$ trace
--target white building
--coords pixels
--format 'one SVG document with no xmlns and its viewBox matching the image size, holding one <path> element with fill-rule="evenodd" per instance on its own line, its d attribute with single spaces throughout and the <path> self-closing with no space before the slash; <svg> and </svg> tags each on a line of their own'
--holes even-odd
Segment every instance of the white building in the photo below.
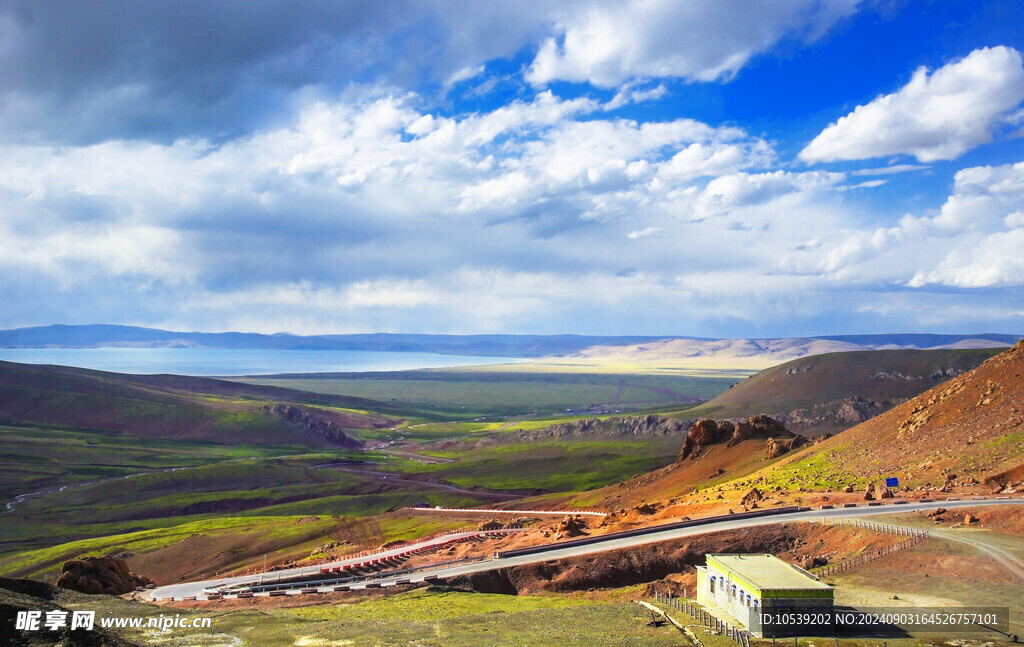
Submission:
<svg viewBox="0 0 1024 647">
<path fill-rule="evenodd" d="M 768 625 L 762 628 L 754 615 L 760 612 L 779 611 L 831 611 L 834 603 L 834 589 L 804 570 L 791 565 L 772 555 L 764 554 L 707 554 L 706 565 L 697 567 L 697 602 L 713 613 L 716 608 L 733 617 L 753 634 L 760 638 L 784 635 Z"/>
</svg>

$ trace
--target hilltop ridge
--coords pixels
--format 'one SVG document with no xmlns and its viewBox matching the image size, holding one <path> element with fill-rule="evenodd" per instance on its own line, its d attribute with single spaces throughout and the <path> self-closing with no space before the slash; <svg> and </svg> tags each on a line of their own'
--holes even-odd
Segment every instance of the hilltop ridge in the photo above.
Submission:
<svg viewBox="0 0 1024 647">
<path fill-rule="evenodd" d="M 826 482 L 843 477 L 869 480 L 898 475 L 904 484 L 940 487 L 949 481 L 997 484 L 1024 479 L 1024 341 L 987 360 L 975 369 L 936 386 L 880 415 L 781 461 L 768 470 L 795 471 L 801 463 L 818 465 L 817 478 Z"/>
<path fill-rule="evenodd" d="M 709 417 L 720 418 L 744 418 L 761 413 L 771 415 L 796 431 L 808 435 L 837 432 L 865 421 L 938 384 L 975 368 L 1002 349 L 983 349 L 880 350 L 829 353 L 796 359 L 764 370 L 742 381 L 710 401 L 677 414 L 681 418 Z"/>
</svg>

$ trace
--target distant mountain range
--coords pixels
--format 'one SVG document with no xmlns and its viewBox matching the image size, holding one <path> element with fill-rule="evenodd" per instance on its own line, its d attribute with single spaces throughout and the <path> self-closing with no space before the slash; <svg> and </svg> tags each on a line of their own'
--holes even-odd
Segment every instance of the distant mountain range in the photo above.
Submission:
<svg viewBox="0 0 1024 647">
<path fill-rule="evenodd" d="M 386 333 L 306 336 L 286 334 L 176 332 L 142 327 L 115 325 L 52 325 L 0 331 L 0 348 L 88 348 L 111 347 L 382 351 L 393 352 L 423 352 L 454 355 L 521 358 L 558 357 L 589 358 L 616 356 L 700 357 L 724 354 L 735 357 L 769 356 L 779 362 L 807 355 L 849 350 L 1009 347 L 1022 338 L 1017 335 L 995 334 L 956 335 L 940 334 L 885 334 L 762 339 L 707 339 L 688 337 L 550 335 L 447 335 Z"/>
</svg>

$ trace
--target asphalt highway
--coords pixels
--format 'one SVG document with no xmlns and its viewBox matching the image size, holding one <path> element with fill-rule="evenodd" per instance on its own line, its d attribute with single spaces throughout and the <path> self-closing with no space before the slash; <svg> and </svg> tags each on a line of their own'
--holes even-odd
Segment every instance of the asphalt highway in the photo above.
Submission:
<svg viewBox="0 0 1024 647">
<path fill-rule="evenodd" d="M 705 524 L 662 531 L 654 530 L 647 534 L 609 539 L 586 545 L 552 549 L 537 553 L 452 565 L 428 571 L 382 577 L 374 577 L 349 584 L 353 590 L 364 589 L 367 585 L 385 587 L 396 585 L 397 580 L 410 583 L 422 582 L 429 578 L 446 578 L 609 551 L 646 545 L 698 535 L 780 523 L 924 511 L 943 507 L 949 509 L 997 505 L 1023 505 L 1024 498 L 950 501 L 950 500 L 922 503 L 909 501 L 905 504 L 865 505 L 813 510 L 731 520 L 725 519 Z M 260 580 L 257 575 L 216 580 L 206 580 L 158 587 L 147 592 L 154 599 L 191 596 L 203 597 L 203 588 L 247 583 L 254 584 Z M 316 588 L 321 592 L 330 592 L 334 585 L 317 586 L 308 583 L 307 588 Z M 317 572 L 318 568 L 307 567 L 304 571 L 308 574 Z M 264 583 L 276 578 L 276 572 L 265 577 Z M 297 595 L 303 586 L 298 586 L 288 592 Z M 344 561 L 350 562 L 365 561 L 365 558 Z M 407 551 L 417 547 L 409 546 L 400 550 Z M 281 571 L 286 578 L 289 571 Z"/>
</svg>

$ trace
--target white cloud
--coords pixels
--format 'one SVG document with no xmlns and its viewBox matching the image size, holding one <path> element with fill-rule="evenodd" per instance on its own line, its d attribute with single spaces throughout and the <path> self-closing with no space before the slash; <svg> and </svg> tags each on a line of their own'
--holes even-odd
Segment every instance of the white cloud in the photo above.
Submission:
<svg viewBox="0 0 1024 647">
<path fill-rule="evenodd" d="M 628 233 L 627 236 L 631 241 L 656 235 L 662 231 L 661 228 L 655 227 L 648 227 L 641 230 L 635 230 Z"/>
<path fill-rule="evenodd" d="M 465 80 L 476 77 L 484 72 L 486 66 L 481 65 L 477 66 L 467 66 L 460 69 L 455 72 L 448 77 L 445 82 L 445 86 L 450 86 Z"/>
<path fill-rule="evenodd" d="M 556 80 L 587 82 L 603 87 L 613 87 L 633 78 L 678 77 L 690 80 L 711 81 L 731 78 L 756 54 L 766 51 L 785 36 L 814 41 L 840 20 L 856 12 L 857 0 L 838 0 L 823 3 L 816 0 L 797 0 L 769 5 L 755 0 L 743 0 L 725 3 L 708 0 L 673 1 L 669 0 L 632 0 L 628 2 L 587 3 L 571 7 L 557 21 L 557 35 L 544 40 L 527 74 L 527 80 L 538 86 Z"/>
<path fill-rule="evenodd" d="M 1024 98 L 1024 71 L 1021 54 L 1012 48 L 1000 46 L 975 50 L 965 58 L 946 65 L 930 75 L 925 67 L 917 69 L 909 83 L 896 92 L 879 97 L 866 105 L 862 105 L 824 130 L 798 156 L 808 162 L 864 159 L 901 154 L 911 155 L 923 162 L 954 159 L 972 148 L 991 141 L 994 135 Z"/>
<path fill-rule="evenodd" d="M 662 84 L 649 89 L 637 89 L 636 84 L 630 83 L 619 89 L 613 98 L 603 106 L 604 110 L 610 111 L 631 103 L 640 103 L 660 99 L 668 94 L 668 89 Z"/>
<path fill-rule="evenodd" d="M 711 180 L 696 199 L 695 212 L 698 217 L 705 217 L 723 215 L 745 207 L 763 205 L 783 196 L 795 193 L 812 194 L 820 190 L 827 189 L 842 181 L 845 176 L 838 173 L 813 172 L 795 173 L 779 170 L 770 172 L 752 174 L 746 173 L 738 173 L 717 177 Z"/>
<path fill-rule="evenodd" d="M 861 169 L 847 173 L 852 176 L 869 176 L 897 174 L 916 171 L 925 170 L 932 168 L 931 166 L 910 164 L 899 164 L 891 166 L 875 168 Z"/>
<path fill-rule="evenodd" d="M 912 287 L 921 287 L 931 283 L 939 283 L 951 286 L 971 288 L 1017 286 L 1024 284 L 1024 228 L 1019 228 L 1006 232 L 996 233 L 986 237 L 973 247 L 964 246 L 955 248 L 949 252 L 940 264 L 933 270 L 917 274 L 907 283 Z"/>
<path fill-rule="evenodd" d="M 702 177 L 711 177 L 734 173 L 746 168 L 755 167 L 768 167 L 774 160 L 774 153 L 769 145 L 762 140 L 737 143 L 713 142 L 708 143 L 696 142 L 681 150 L 659 169 L 659 179 L 675 182 Z"/>
<path fill-rule="evenodd" d="M 797 274 L 812 274 L 836 285 L 859 283 L 917 288 L 936 285 L 960 288 L 1010 288 L 1024 285 L 1023 243 L 1024 229 L 1024 163 L 991 167 L 974 167 L 963 169 L 956 174 L 953 190 L 939 210 L 919 215 L 906 214 L 895 226 L 870 229 L 846 228 L 833 226 L 822 229 L 822 245 L 816 250 L 799 249 L 782 257 L 778 268 Z"/>
<path fill-rule="evenodd" d="M 919 274 L 921 284 L 1014 286 L 1019 268 L 1009 256 L 1024 207 L 1024 166 L 975 167 L 958 172 L 950 200 L 935 212 L 905 217 L 898 226 L 869 230 L 842 173 L 777 171 L 771 145 L 734 127 L 717 127 L 687 119 L 644 123 L 607 117 L 600 103 L 584 98 L 565 101 L 548 91 L 489 112 L 444 116 L 420 109 L 417 97 L 378 87 L 352 88 L 337 100 L 311 103 L 280 128 L 215 146 L 200 140 L 165 145 L 119 141 L 76 148 L 9 146 L 0 149 L 0 197 L 8 207 L 0 226 L 0 288 L 10 293 L 11 277 L 38 277 L 42 300 L 95 320 L 112 320 L 128 300 L 136 322 L 165 322 L 174 327 L 310 332 L 353 330 L 604 332 L 621 329 L 620 313 L 661 303 L 665 310 L 644 320 L 647 332 L 683 329 L 728 335 L 723 320 L 748 331 L 775 316 L 824 316 L 836 294 L 851 295 L 866 285 L 906 286 Z M 873 298 L 869 293 L 850 299 L 849 309 Z"/>
</svg>

